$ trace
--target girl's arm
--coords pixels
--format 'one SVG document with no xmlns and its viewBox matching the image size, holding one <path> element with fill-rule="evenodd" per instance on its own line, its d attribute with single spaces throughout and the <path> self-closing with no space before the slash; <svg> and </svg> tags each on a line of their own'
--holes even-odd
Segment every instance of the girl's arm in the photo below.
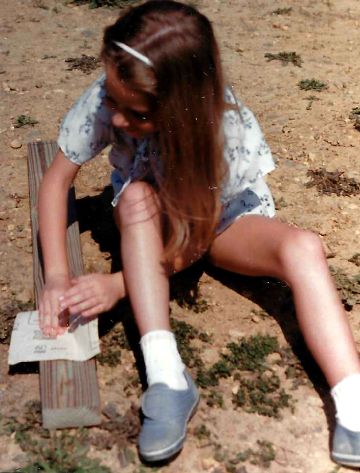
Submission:
<svg viewBox="0 0 360 473">
<path fill-rule="evenodd" d="M 68 217 L 67 205 L 69 188 L 74 180 L 80 167 L 68 160 L 60 149 L 56 155 L 53 162 L 45 174 L 39 189 L 39 228 L 45 273 L 45 284 L 39 305 L 40 327 L 46 335 L 54 335 L 66 332 L 66 327 L 59 327 L 59 318 L 60 312 L 59 297 L 71 286 L 69 275 L 68 259 L 66 247 L 66 233 Z"/>
</svg>

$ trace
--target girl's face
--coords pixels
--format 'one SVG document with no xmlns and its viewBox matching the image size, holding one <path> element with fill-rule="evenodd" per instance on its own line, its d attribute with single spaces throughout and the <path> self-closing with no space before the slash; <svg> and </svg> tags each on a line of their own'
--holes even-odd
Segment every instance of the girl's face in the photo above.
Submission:
<svg viewBox="0 0 360 473">
<path fill-rule="evenodd" d="M 112 118 L 113 127 L 120 128 L 126 133 L 135 138 L 142 138 L 157 130 L 155 113 L 152 109 L 150 99 L 146 94 L 133 90 L 127 86 L 117 76 L 116 68 L 111 65 L 106 65 L 106 72 L 105 91 L 106 89 L 105 103 L 106 107 L 113 113 Z"/>
</svg>

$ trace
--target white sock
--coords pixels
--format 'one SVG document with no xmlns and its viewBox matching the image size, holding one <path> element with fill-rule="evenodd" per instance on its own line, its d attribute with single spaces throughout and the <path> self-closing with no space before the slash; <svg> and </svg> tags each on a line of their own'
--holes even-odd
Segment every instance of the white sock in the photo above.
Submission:
<svg viewBox="0 0 360 473">
<path fill-rule="evenodd" d="M 188 388 L 188 384 L 184 374 L 185 367 L 179 354 L 174 334 L 166 330 L 154 330 L 141 337 L 140 343 L 144 358 L 146 369 L 148 385 L 150 386 L 156 383 L 166 383 L 171 389 L 178 390 L 184 390 Z"/>
<path fill-rule="evenodd" d="M 339 423 L 344 427 L 350 430 L 360 432 L 360 374 L 356 374 L 345 378 L 331 389 L 331 394 L 335 403 L 337 414 L 336 416 Z"/>
</svg>

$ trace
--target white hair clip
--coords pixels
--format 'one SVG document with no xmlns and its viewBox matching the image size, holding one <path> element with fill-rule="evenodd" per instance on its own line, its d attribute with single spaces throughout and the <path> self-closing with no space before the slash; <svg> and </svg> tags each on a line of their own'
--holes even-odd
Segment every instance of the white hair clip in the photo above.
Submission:
<svg viewBox="0 0 360 473">
<path fill-rule="evenodd" d="M 129 46 L 123 43 L 115 41 L 113 41 L 115 45 L 132 55 L 143 62 L 150 67 L 153 67 L 153 63 L 152 62 L 149 58 L 142 54 L 137 51 Z"/>
</svg>

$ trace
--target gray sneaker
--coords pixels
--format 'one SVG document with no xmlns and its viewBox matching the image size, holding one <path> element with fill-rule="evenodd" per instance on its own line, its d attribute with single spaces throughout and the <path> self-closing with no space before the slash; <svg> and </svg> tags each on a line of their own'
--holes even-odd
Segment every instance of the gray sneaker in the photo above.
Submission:
<svg viewBox="0 0 360 473">
<path fill-rule="evenodd" d="M 360 432 L 351 431 L 337 423 L 334 434 L 333 441 L 333 445 L 331 455 L 334 461 L 345 466 L 356 467 L 360 467 Z"/>
<path fill-rule="evenodd" d="M 162 383 L 157 383 L 151 386 L 144 394 L 141 401 L 141 405 L 144 416 L 144 420 L 142 429 L 139 439 L 139 453 L 143 460 L 150 462 L 155 462 L 168 459 L 181 450 L 186 438 L 187 423 L 194 413 L 199 402 L 199 394 L 195 384 L 186 371 L 184 373 L 188 383 L 188 389 L 179 391 L 170 389 L 168 386 Z"/>
</svg>

